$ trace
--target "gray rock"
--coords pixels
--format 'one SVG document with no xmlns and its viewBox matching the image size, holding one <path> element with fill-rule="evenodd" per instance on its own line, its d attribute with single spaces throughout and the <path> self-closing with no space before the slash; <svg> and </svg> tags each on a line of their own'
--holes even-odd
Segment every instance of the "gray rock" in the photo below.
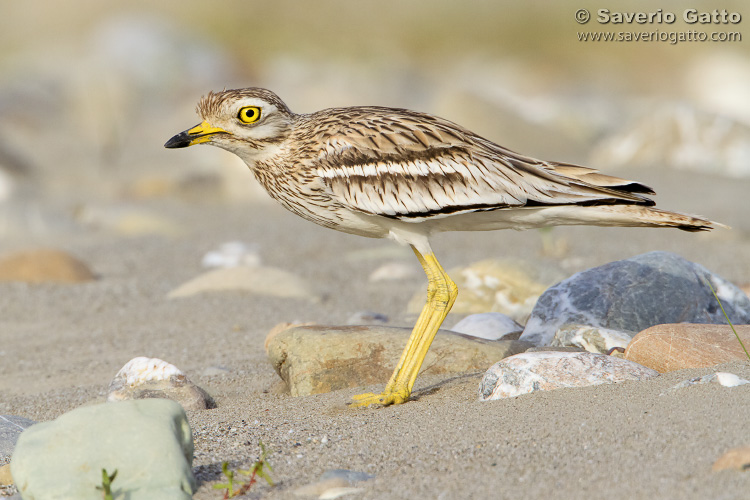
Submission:
<svg viewBox="0 0 750 500">
<path fill-rule="evenodd" d="M 512 334 L 519 334 L 523 331 L 523 327 L 507 315 L 495 312 L 479 313 L 470 315 L 462 319 L 451 328 L 451 331 L 489 340 L 511 339 Z"/>
<path fill-rule="evenodd" d="M 4 464 L 8 462 L 12 453 L 19 436 L 25 429 L 36 423 L 35 421 L 23 417 L 8 415 L 0 415 L 0 464 Z"/>
<path fill-rule="evenodd" d="M 616 383 L 628 380 L 642 380 L 658 376 L 657 372 L 633 362 L 611 356 L 586 352 L 553 352 L 528 352 L 508 357 L 493 365 L 485 374 L 479 387 L 479 400 L 484 401 L 514 397 L 538 391 Z"/>
<path fill-rule="evenodd" d="M 620 348 L 625 349 L 634 335 L 624 332 L 603 328 L 592 327 L 587 325 L 565 324 L 558 329 L 549 346 L 558 347 L 575 346 L 589 352 L 607 354 L 614 348 Z"/>
<path fill-rule="evenodd" d="M 11 463 L 12 473 L 19 491 L 25 500 L 60 499 L 101 500 L 103 493 L 95 488 L 102 483 L 102 468 L 110 474 L 117 470 L 117 475 L 111 486 L 114 497 L 132 500 L 189 500 L 197 487 L 191 471 L 193 452 L 192 434 L 184 411 L 180 405 L 172 401 L 161 399 L 150 399 L 82 407 L 67 413 L 52 421 L 37 424 L 23 432 L 18 441 Z"/>
<path fill-rule="evenodd" d="M 656 324 L 688 322 L 693 323 L 726 323 L 725 317 L 705 280 L 709 280 L 719 296 L 731 321 L 736 324 L 750 323 L 750 300 L 739 288 L 700 265 L 689 261 L 673 253 L 657 251 L 644 254 L 625 260 L 613 262 L 578 273 L 548 289 L 537 301 L 520 339 L 539 345 L 548 345 L 562 324 L 573 323 L 606 328 L 634 334 Z"/>
</svg>

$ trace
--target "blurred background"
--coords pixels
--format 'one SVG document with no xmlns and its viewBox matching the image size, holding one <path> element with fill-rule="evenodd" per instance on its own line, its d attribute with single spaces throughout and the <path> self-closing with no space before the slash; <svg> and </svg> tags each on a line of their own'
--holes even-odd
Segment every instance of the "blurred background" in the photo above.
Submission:
<svg viewBox="0 0 750 500">
<path fill-rule="evenodd" d="M 270 87 L 296 112 L 309 112 L 328 107 L 367 104 L 412 108 L 449 118 L 513 150 L 541 158 L 584 164 L 647 181 L 651 175 L 627 171 L 679 170 L 726 179 L 750 179 L 750 54 L 747 29 L 750 18 L 735 25 L 686 25 L 681 19 L 685 4 L 644 2 L 540 1 L 326 1 L 302 2 L 275 0 L 112 2 L 88 0 L 52 1 L 5 2 L 0 19 L 0 227 L 1 237 L 31 238 L 65 229 L 116 224 L 97 205 L 156 199 L 233 203 L 265 203 L 267 199 L 238 158 L 211 148 L 191 148 L 189 153 L 164 150 L 163 143 L 174 134 L 198 123 L 194 105 L 206 91 L 249 86 Z M 581 42 L 578 32 L 595 31 L 716 31 L 741 33 L 742 41 L 718 43 L 706 42 Z M 579 8 L 589 9 L 595 19 L 598 8 L 651 12 L 658 8 L 677 14 L 674 24 L 579 24 L 573 16 Z M 745 15 L 746 3 L 726 0 L 718 7 Z M 700 1 L 691 6 L 709 12 L 719 4 Z M 139 228 L 159 227 L 153 220 Z"/>
</svg>

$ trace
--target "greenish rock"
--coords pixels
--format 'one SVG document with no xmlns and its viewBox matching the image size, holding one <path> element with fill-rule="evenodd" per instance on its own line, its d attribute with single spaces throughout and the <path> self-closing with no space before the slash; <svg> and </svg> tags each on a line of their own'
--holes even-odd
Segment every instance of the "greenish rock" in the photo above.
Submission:
<svg viewBox="0 0 750 500">
<path fill-rule="evenodd" d="M 25 430 L 19 438 L 11 460 L 11 471 L 17 487 L 24 500 L 101 500 L 102 468 L 109 474 L 118 472 L 110 487 L 114 498 L 176 500 L 188 500 L 197 487 L 191 470 L 193 451 L 192 434 L 184 411 L 178 403 L 163 399 L 148 399 L 103 404 L 79 408 L 63 415 L 51 422 L 39 423 Z"/>
</svg>

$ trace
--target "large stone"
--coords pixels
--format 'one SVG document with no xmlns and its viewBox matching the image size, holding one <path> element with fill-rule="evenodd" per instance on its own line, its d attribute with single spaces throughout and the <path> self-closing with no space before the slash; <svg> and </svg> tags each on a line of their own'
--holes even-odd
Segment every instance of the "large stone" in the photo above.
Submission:
<svg viewBox="0 0 750 500">
<path fill-rule="evenodd" d="M 0 260 L 0 281 L 11 281 L 31 283 L 77 283 L 91 281 L 97 279 L 92 271 L 80 260 L 63 251 L 52 249 L 40 249 L 20 252 L 8 255 Z"/>
<path fill-rule="evenodd" d="M 209 292 L 228 291 L 234 290 L 275 297 L 305 299 L 315 302 L 321 300 L 305 280 L 284 270 L 270 267 L 259 267 L 238 266 L 229 268 L 222 268 L 207 272 L 179 286 L 168 294 L 168 298 L 181 298 Z"/>
<path fill-rule="evenodd" d="M 410 329 L 379 326 L 299 326 L 277 333 L 269 341 L 267 349 L 269 358 L 276 371 L 287 384 L 293 396 L 308 395 L 378 383 L 386 383 L 390 377 L 411 333 Z M 500 359 L 522 351 L 529 347 L 528 343 L 516 341 L 491 341 L 473 338 L 447 331 L 439 331 L 427 355 L 422 368 L 423 374 L 449 374 L 483 370 Z"/>
<path fill-rule="evenodd" d="M 113 497 L 134 500 L 189 500 L 197 487 L 191 469 L 193 450 L 192 434 L 184 411 L 180 405 L 172 401 L 161 399 L 150 399 L 82 407 L 65 414 L 53 421 L 37 424 L 23 432 L 18 441 L 11 463 L 12 474 L 18 489 L 25 500 L 101 500 L 103 493 L 95 488 L 102 484 L 102 468 L 111 474 L 116 470 L 118 474 L 112 484 Z"/>
<path fill-rule="evenodd" d="M 662 324 L 647 329 L 637 334 L 628 345 L 625 352 L 625 358 L 663 373 L 680 369 L 709 367 L 724 363 L 748 358 L 740 343 L 729 325 L 679 324 Z M 750 325 L 735 325 L 735 329 L 747 349 L 750 350 Z"/>
<path fill-rule="evenodd" d="M 452 309 L 452 313 L 465 314 L 500 312 L 519 322 L 525 321 L 537 300 L 547 287 L 560 278 L 558 271 L 544 268 L 533 267 L 523 262 L 508 260 L 496 260 L 490 259 L 474 263 L 469 266 L 448 271 L 449 276 L 458 284 L 459 295 Z M 408 306 L 408 313 L 420 313 L 426 299 L 426 292 L 422 290 L 414 295 Z"/>
<path fill-rule="evenodd" d="M 0 465 L 9 461 L 18 438 L 25 429 L 36 423 L 35 421 L 21 417 L 9 415 L 0 415 Z"/>
<path fill-rule="evenodd" d="M 484 401 L 513 397 L 537 391 L 615 383 L 630 380 L 642 380 L 658 376 L 658 372 L 629 361 L 611 356 L 586 352 L 527 352 L 509 357 L 498 362 L 487 371 L 482 380 L 479 390 L 479 400 Z"/>
<path fill-rule="evenodd" d="M 657 324 L 686 322 L 726 324 L 726 320 L 706 281 L 708 280 L 716 291 L 731 321 L 735 324 L 750 324 L 750 300 L 739 288 L 700 265 L 686 260 L 676 254 L 660 251 L 643 254 L 630 259 L 613 262 L 578 273 L 548 289 L 538 300 L 520 338 L 538 345 L 548 345 L 562 324 L 570 323 L 601 327 L 633 334 Z"/>
</svg>

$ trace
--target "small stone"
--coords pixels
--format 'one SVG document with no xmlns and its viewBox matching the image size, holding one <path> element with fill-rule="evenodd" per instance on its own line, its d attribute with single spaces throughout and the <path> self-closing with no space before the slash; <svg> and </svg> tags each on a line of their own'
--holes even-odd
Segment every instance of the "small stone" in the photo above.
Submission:
<svg viewBox="0 0 750 500">
<path fill-rule="evenodd" d="M 346 325 L 357 325 L 387 324 L 389 320 L 388 316 L 380 313 L 369 311 L 360 311 L 352 314 L 347 320 Z"/>
<path fill-rule="evenodd" d="M 360 493 L 365 490 L 363 488 L 345 487 L 340 487 L 338 488 L 332 488 L 322 493 L 319 497 L 320 500 L 334 500 L 350 494 Z"/>
<path fill-rule="evenodd" d="M 488 313 L 479 313 L 470 315 L 464 318 L 451 328 L 451 331 L 489 340 L 501 340 L 499 339 L 516 340 L 523 330 L 523 326 L 520 325 L 511 318 L 501 313 L 493 312 Z M 515 339 L 512 335 L 516 335 Z"/>
<path fill-rule="evenodd" d="M 159 398 L 169 399 L 177 402 L 187 410 L 199 410 L 216 408 L 216 404 L 211 396 L 204 390 L 191 382 L 182 371 L 173 365 L 157 358 L 137 357 L 126 363 L 113 379 L 109 386 L 108 401 L 113 402 L 128 400 Z"/>
<path fill-rule="evenodd" d="M 5 486 L 9 486 L 14 484 L 14 482 L 11 473 L 10 467 L 9 463 L 4 465 L 0 466 L 0 485 Z"/>
<path fill-rule="evenodd" d="M 747 360 L 747 356 L 729 325 L 682 324 L 663 324 L 654 326 L 639 333 L 631 340 L 625 351 L 625 358 L 663 373 L 681 369 L 710 367 L 723 363 L 742 359 Z M 734 328 L 746 347 L 750 351 L 750 325 L 735 325 Z"/>
<path fill-rule="evenodd" d="M 16 486 L 23 497 L 29 499 L 44 499 L 61 498 L 83 500 L 101 500 L 103 494 L 94 487 L 102 484 L 102 468 L 111 474 L 116 470 L 117 476 L 111 487 L 115 498 L 126 496 L 131 500 L 189 500 L 197 487 L 191 469 L 193 450 L 192 434 L 184 410 L 175 402 L 162 399 L 151 399 L 81 407 L 65 414 L 53 421 L 36 424 L 22 433 L 12 458 L 11 467 Z"/>
<path fill-rule="evenodd" d="M 168 294 L 168 298 L 176 298 L 187 297 L 203 293 L 234 290 L 250 292 L 254 294 L 284 298 L 306 299 L 316 303 L 321 299 L 311 288 L 305 280 L 286 271 L 270 267 L 256 267 L 238 266 L 230 268 L 223 268 L 207 272 L 179 286 Z"/>
<path fill-rule="evenodd" d="M 605 355 L 586 352 L 580 353 L 556 352 L 527 352 L 506 358 L 492 366 L 484 375 L 479 390 L 479 401 L 486 401 L 513 397 L 537 391 L 623 382 L 627 380 L 643 380 L 658 376 L 658 372 L 629 361 Z"/>
<path fill-rule="evenodd" d="M 412 278 L 419 276 L 418 265 L 417 267 L 413 264 L 402 261 L 391 261 L 383 264 L 371 273 L 369 277 L 369 282 L 390 281 L 394 281 Z"/>
<path fill-rule="evenodd" d="M 681 389 L 694 385 L 712 383 L 730 388 L 750 383 L 750 381 L 741 378 L 734 374 L 723 372 L 717 372 L 711 374 L 686 380 L 674 386 L 670 391 Z"/>
<path fill-rule="evenodd" d="M 625 349 L 632 338 L 629 333 L 605 328 L 574 324 L 565 324 L 558 329 L 549 346 L 575 346 L 589 352 L 607 354 L 614 348 L 620 348 Z"/>
<path fill-rule="evenodd" d="M 536 303 L 520 339 L 539 345 L 548 345 L 559 328 L 566 323 L 581 324 L 635 334 L 654 325 L 681 322 L 727 324 L 723 314 L 706 281 L 710 282 L 720 299 L 731 321 L 735 324 L 750 324 L 750 299 L 734 285 L 700 265 L 689 261 L 673 253 L 659 251 L 644 254 L 628 259 L 610 263 L 578 273 L 546 290 Z"/>
<path fill-rule="evenodd" d="M 0 462 L 5 462 L 9 460 L 19 436 L 27 428 L 35 424 L 35 421 L 21 417 L 9 415 L 0 415 Z"/>
<path fill-rule="evenodd" d="M 129 237 L 137 237 L 147 235 L 157 235 L 170 237 L 179 236 L 185 232 L 184 228 L 174 221 L 160 214 L 145 209 L 128 206 L 100 207 L 89 205 L 84 205 L 76 213 L 76 219 L 80 224 L 97 229 L 101 229 Z"/>
<path fill-rule="evenodd" d="M 322 480 L 302 486 L 294 490 L 293 493 L 295 496 L 306 497 L 318 497 L 318 498 L 326 492 L 336 488 L 349 487 L 349 482 L 340 478 L 332 478 L 330 479 Z"/>
<path fill-rule="evenodd" d="M 249 246 L 241 242 L 233 241 L 220 245 L 218 249 L 207 252 L 203 257 L 201 261 L 202 266 L 208 268 L 228 268 L 240 266 L 257 267 L 261 265 L 261 259 L 256 245 Z"/>
<path fill-rule="evenodd" d="M 716 460 L 712 467 L 712 471 L 717 471 L 729 469 L 734 469 L 744 471 L 750 469 L 750 447 L 737 447 L 730 450 Z"/>
<path fill-rule="evenodd" d="M 53 249 L 40 249 L 15 253 L 6 256 L 0 260 L 0 281 L 10 281 L 32 283 L 81 283 L 95 280 L 96 278 L 92 271 L 80 260 L 65 252 Z"/>
<path fill-rule="evenodd" d="M 336 469 L 324 472 L 318 481 L 298 488 L 293 492 L 295 496 L 309 496 L 313 497 L 334 499 L 347 494 L 362 491 L 358 488 L 351 488 L 356 483 L 362 481 L 366 481 L 375 477 L 375 476 L 362 472 L 343 469 Z"/>
<path fill-rule="evenodd" d="M 469 314 L 491 312 L 500 312 L 516 320 L 522 322 L 527 318 L 538 298 L 559 276 L 557 271 L 550 273 L 545 270 L 532 267 L 522 262 L 507 260 L 503 261 L 490 259 L 474 263 L 467 267 L 449 270 L 448 274 L 456 283 L 460 292 L 452 309 L 452 313 Z M 425 294 L 422 289 L 409 301 L 408 313 L 420 313 L 425 301 Z M 542 276 L 546 273 L 551 276 Z"/>
<path fill-rule="evenodd" d="M 389 378 L 407 342 L 411 329 L 377 326 L 304 326 L 287 329 L 270 338 L 267 350 L 269 359 L 279 375 L 288 385 L 292 396 L 301 396 L 378 383 L 385 383 Z M 447 331 L 439 331 L 423 363 L 422 374 L 445 374 L 462 373 L 485 369 L 499 359 L 525 350 L 530 344 L 517 341 L 490 341 L 466 336 Z"/>
</svg>

